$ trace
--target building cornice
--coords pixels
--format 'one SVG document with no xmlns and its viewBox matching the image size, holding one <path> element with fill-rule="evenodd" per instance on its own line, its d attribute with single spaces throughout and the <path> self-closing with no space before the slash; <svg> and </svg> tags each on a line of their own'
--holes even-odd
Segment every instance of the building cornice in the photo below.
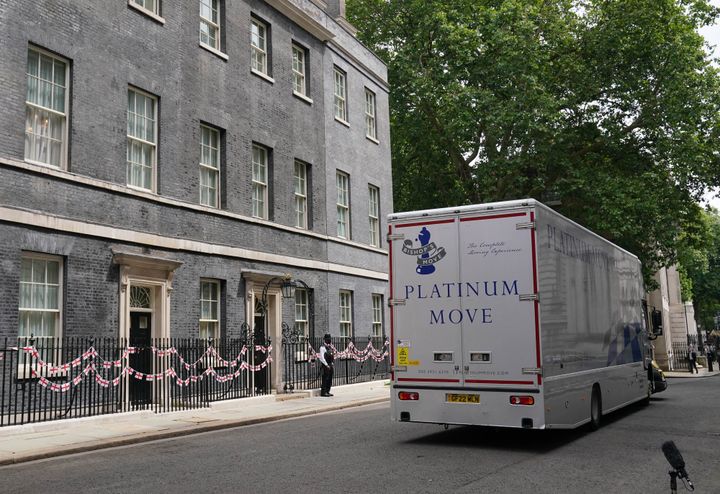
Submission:
<svg viewBox="0 0 720 494">
<path fill-rule="evenodd" d="M 366 74 L 367 76 L 375 81 L 381 89 L 387 93 L 390 91 L 389 83 L 378 74 L 339 44 L 332 40 L 329 40 L 326 44 L 330 49 L 360 70 Z"/>
<path fill-rule="evenodd" d="M 265 0 L 266 3 L 280 12 L 307 32 L 321 41 L 325 42 L 335 37 L 333 33 L 299 7 L 298 7 L 289 0 Z"/>
</svg>

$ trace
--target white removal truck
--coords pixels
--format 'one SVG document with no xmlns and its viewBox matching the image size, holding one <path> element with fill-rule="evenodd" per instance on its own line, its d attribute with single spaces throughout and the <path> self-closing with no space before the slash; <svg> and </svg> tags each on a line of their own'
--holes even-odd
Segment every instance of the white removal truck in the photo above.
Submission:
<svg viewBox="0 0 720 494">
<path fill-rule="evenodd" d="M 649 354 L 647 324 L 642 303 L 644 293 L 640 262 L 636 257 L 536 201 L 524 200 L 393 214 L 389 216 L 391 332 L 393 363 L 391 410 L 395 421 L 536 428 L 574 428 L 589 422 L 596 429 L 602 415 L 650 396 L 648 377 Z"/>
</svg>

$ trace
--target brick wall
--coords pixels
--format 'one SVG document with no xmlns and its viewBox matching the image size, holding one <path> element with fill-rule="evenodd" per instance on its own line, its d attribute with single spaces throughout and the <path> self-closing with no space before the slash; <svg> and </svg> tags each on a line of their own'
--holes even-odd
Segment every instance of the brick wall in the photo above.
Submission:
<svg viewBox="0 0 720 494">
<path fill-rule="evenodd" d="M 224 11 L 222 49 L 228 60 L 198 46 L 198 5 L 194 2 L 163 2 L 163 24 L 128 6 L 127 2 L 79 0 L 74 2 L 7 0 L 0 5 L 0 16 L 6 21 L 0 36 L 3 53 L 0 64 L 0 206 L 39 212 L 88 223 L 320 261 L 383 272 L 387 270 L 387 255 L 361 246 L 368 243 L 368 182 L 381 189 L 381 236 L 386 229 L 384 216 L 392 211 L 387 83 L 384 66 L 346 31 L 307 2 L 292 0 L 335 33 L 335 42 L 322 42 L 263 1 L 220 2 Z M 0 335 L 16 335 L 20 260 L 23 250 L 61 255 L 66 262 L 64 326 L 66 334 L 118 334 L 118 267 L 112 264 L 112 249 L 118 242 L 9 223 L 0 217 Z M 59 177 L 14 166 L 12 160 L 23 161 L 27 49 L 32 44 L 69 60 L 71 69 L 68 171 L 73 174 Z M 335 171 L 340 168 L 351 176 L 352 238 L 357 244 L 335 242 L 242 219 L 251 214 L 252 143 L 259 143 L 271 149 L 271 221 L 281 225 L 294 225 L 293 162 L 297 158 L 311 165 L 312 231 L 335 236 Z M 197 329 L 199 278 L 220 278 L 225 284 L 226 329 L 232 334 L 245 318 L 243 269 L 286 271 L 286 267 L 180 250 L 169 254 L 184 263 L 176 273 L 171 304 L 171 329 L 174 336 L 192 336 Z M 171 203 L 126 192 L 126 132 L 127 90 L 130 85 L 157 96 L 159 109 L 157 196 L 172 199 Z M 355 292 L 357 325 L 370 327 L 372 315 L 370 293 L 386 290 L 384 282 L 321 271 L 292 270 L 315 289 L 316 327 L 337 330 L 337 290 L 347 287 Z M 191 207 L 199 202 L 200 123 L 223 130 L 222 189 L 224 215 Z M 250 14 L 258 16 L 270 25 L 273 83 L 250 72 Z M 332 112 L 332 67 L 336 64 L 348 72 L 349 128 L 335 122 Z M 312 104 L 292 95 L 292 40 L 308 48 L 308 80 Z M 367 86 L 377 94 L 378 144 L 365 138 L 363 89 Z M 121 188 L 113 190 L 73 179 L 74 175 L 105 181 Z M 294 317 L 288 301 L 283 310 L 287 322 Z M 129 248 L 155 252 L 152 246 L 125 245 Z"/>
</svg>

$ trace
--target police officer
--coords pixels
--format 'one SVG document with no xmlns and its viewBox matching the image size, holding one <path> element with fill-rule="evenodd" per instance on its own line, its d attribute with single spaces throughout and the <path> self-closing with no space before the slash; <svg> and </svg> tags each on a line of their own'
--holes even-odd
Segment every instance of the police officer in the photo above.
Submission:
<svg viewBox="0 0 720 494">
<path fill-rule="evenodd" d="M 334 395 L 330 393 L 334 369 L 333 363 L 334 361 L 334 357 L 331 345 L 331 338 L 330 334 L 325 334 L 323 338 L 323 343 L 320 348 L 319 356 L 319 360 L 323 366 L 322 369 L 322 375 L 321 392 L 320 396 L 325 397 L 331 397 Z"/>
</svg>

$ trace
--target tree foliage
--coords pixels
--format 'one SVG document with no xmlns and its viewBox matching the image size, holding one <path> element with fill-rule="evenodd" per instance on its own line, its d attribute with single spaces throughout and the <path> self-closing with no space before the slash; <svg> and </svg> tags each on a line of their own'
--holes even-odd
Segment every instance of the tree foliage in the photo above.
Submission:
<svg viewBox="0 0 720 494">
<path fill-rule="evenodd" d="M 683 232 L 679 254 L 679 266 L 684 300 L 692 299 L 695 310 L 695 318 L 704 329 L 714 328 L 714 316 L 720 313 L 720 213 L 716 210 L 710 210 L 702 213 L 701 219 L 696 225 L 696 231 L 691 233 Z M 697 236 L 693 239 L 687 239 L 691 235 Z"/>
<path fill-rule="evenodd" d="M 557 210 L 641 257 L 647 281 L 659 266 L 675 263 L 682 230 L 697 220 L 701 212 L 695 204 L 706 188 L 720 185 L 720 74 L 709 62 L 698 28 L 714 21 L 719 12 L 702 0 L 420 0 L 347 0 L 348 17 L 359 29 L 359 38 L 387 62 L 390 80 L 394 199 L 397 211 L 531 197 L 558 204 Z"/>
</svg>

